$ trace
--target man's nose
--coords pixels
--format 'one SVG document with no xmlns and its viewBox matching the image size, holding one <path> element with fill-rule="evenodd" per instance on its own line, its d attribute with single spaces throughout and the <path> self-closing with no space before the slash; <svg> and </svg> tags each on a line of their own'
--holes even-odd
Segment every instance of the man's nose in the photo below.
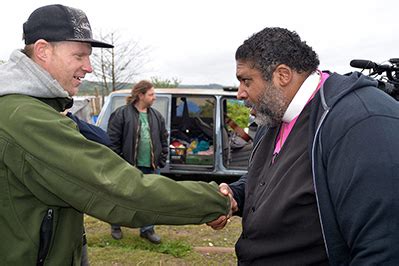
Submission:
<svg viewBox="0 0 399 266">
<path fill-rule="evenodd" d="M 242 100 L 248 99 L 247 98 L 248 96 L 245 90 L 245 89 L 242 88 L 242 86 L 241 84 L 238 88 L 237 97 L 237 99 Z"/>
<path fill-rule="evenodd" d="M 85 62 L 83 66 L 83 70 L 87 73 L 91 73 L 93 72 L 93 68 L 91 64 L 89 57 Z"/>
</svg>

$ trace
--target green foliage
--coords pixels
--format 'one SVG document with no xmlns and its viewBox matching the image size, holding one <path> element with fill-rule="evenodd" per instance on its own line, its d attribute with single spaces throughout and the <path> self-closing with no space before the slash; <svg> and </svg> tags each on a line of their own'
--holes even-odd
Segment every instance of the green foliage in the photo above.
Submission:
<svg viewBox="0 0 399 266">
<path fill-rule="evenodd" d="M 234 100 L 228 100 L 227 103 L 227 110 L 228 116 L 238 124 L 241 128 L 245 128 L 248 127 L 249 121 L 250 109 L 244 105 L 242 101 Z"/>
<path fill-rule="evenodd" d="M 175 77 L 170 80 L 171 79 L 164 79 L 156 76 L 152 76 L 154 77 L 151 77 L 151 81 L 153 84 L 155 88 L 175 88 L 179 86 L 181 82 L 182 81 L 177 78 L 175 78 Z"/>
</svg>

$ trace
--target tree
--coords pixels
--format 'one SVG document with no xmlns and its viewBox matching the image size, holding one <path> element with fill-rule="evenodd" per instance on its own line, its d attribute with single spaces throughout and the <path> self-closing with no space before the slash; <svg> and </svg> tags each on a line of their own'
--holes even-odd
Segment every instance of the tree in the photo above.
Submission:
<svg viewBox="0 0 399 266">
<path fill-rule="evenodd" d="M 246 106 L 241 101 L 237 100 L 228 100 L 227 103 L 227 110 L 228 116 L 234 120 L 241 128 L 245 128 L 248 127 L 249 121 L 250 109 Z"/>
<path fill-rule="evenodd" d="M 151 81 L 155 88 L 175 88 L 179 86 L 181 82 L 182 81 L 177 78 L 172 78 L 172 80 L 168 79 L 163 79 L 159 77 L 155 76 L 153 76 L 152 78 L 151 76 Z"/>
<path fill-rule="evenodd" d="M 126 42 L 122 42 L 119 34 L 115 31 L 103 35 L 102 33 L 98 38 L 102 41 L 114 45 L 114 48 L 110 49 L 93 49 L 92 63 L 94 71 L 94 74 L 102 84 L 102 95 L 108 95 L 112 91 L 122 89 L 130 85 L 135 77 L 140 74 L 145 64 L 148 62 L 147 55 L 149 51 L 149 47 L 142 47 L 136 42 L 132 40 Z"/>
</svg>

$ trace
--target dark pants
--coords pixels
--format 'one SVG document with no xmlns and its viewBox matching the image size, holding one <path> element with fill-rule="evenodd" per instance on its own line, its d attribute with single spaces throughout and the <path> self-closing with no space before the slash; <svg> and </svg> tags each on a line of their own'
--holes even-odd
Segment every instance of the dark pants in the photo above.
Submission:
<svg viewBox="0 0 399 266">
<path fill-rule="evenodd" d="M 156 174 L 160 174 L 160 170 L 159 169 L 155 169 L 155 171 L 153 168 L 145 167 L 135 166 L 144 174 L 150 174 L 154 173 Z M 140 228 L 140 233 L 143 233 L 148 231 L 153 232 L 154 230 L 154 225 L 148 225 Z M 111 224 L 111 228 L 114 229 L 120 229 L 120 225 Z"/>
</svg>

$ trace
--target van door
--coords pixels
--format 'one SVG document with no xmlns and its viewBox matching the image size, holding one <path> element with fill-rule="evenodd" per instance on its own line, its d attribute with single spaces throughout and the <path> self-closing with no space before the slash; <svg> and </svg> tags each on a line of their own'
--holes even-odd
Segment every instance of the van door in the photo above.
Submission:
<svg viewBox="0 0 399 266">
<path fill-rule="evenodd" d="M 223 165 L 226 169 L 231 170 L 235 169 L 240 170 L 247 170 L 249 157 L 252 150 L 253 143 L 252 140 L 257 129 L 249 125 L 250 112 L 249 108 L 245 106 L 243 101 L 232 98 L 223 97 L 221 101 L 222 110 L 221 115 L 222 148 L 223 150 L 222 154 L 223 158 Z"/>
</svg>

